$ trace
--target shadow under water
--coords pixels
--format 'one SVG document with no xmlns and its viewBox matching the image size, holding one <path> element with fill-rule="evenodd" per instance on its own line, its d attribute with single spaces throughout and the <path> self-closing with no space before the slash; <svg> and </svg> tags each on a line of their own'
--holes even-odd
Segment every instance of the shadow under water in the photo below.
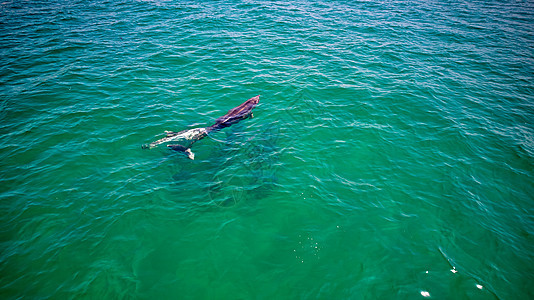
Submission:
<svg viewBox="0 0 534 300">
<path fill-rule="evenodd" d="M 209 136 L 212 142 L 206 141 L 211 149 L 204 155 L 208 158 L 201 162 L 197 160 L 182 162 L 172 177 L 175 184 L 179 186 L 182 196 L 189 190 L 195 190 L 195 194 L 205 195 L 206 202 L 196 204 L 208 209 L 215 207 L 232 207 L 240 203 L 254 204 L 257 200 L 267 197 L 275 188 L 277 184 L 276 171 L 279 164 L 279 155 L 278 144 L 280 129 L 272 124 L 250 128 L 250 126 L 245 130 L 243 125 L 237 124 L 231 127 Z"/>
<path fill-rule="evenodd" d="M 213 176 L 212 182 L 208 189 L 208 194 L 211 202 L 220 207 L 229 207 L 234 206 L 243 201 L 252 204 L 259 199 L 265 198 L 277 186 L 276 171 L 278 165 L 279 155 L 277 143 L 279 135 L 279 128 L 271 126 L 265 126 L 268 128 L 258 128 L 252 132 L 243 133 L 239 126 L 225 132 L 226 137 L 218 146 L 216 158 L 218 167 Z"/>
</svg>

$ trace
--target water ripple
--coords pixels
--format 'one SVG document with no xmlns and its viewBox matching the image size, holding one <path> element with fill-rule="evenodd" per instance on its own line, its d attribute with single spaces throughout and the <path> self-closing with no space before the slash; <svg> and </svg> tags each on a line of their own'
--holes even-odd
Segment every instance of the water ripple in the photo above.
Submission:
<svg viewBox="0 0 534 300">
<path fill-rule="evenodd" d="M 208 3 L 157 1 L 114 1 L 69 2 L 59 1 L 31 3 L 6 1 L 0 4 L 0 167 L 1 233 L 0 270 L 3 275 L 0 289 L 7 298 L 122 297 L 162 298 L 188 294 L 191 298 L 254 297 L 387 298 L 395 297 L 503 298 L 531 296 L 532 234 L 531 209 L 534 145 L 532 124 L 532 5 L 513 1 L 449 3 L 414 1 L 248 2 Z M 256 94 L 262 95 L 254 116 L 194 144 L 195 161 L 163 148 L 142 151 L 140 145 L 160 137 L 163 131 L 208 126 L 233 107 Z"/>
</svg>

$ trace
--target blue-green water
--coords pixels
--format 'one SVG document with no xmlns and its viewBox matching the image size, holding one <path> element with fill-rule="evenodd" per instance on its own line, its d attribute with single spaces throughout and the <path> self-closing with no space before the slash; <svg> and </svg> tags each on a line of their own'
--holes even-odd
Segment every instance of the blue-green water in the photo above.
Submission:
<svg viewBox="0 0 534 300">
<path fill-rule="evenodd" d="M 52 1 L 7 1 L 0 3 L 0 242 L 0 296 L 4 299 L 32 298 L 143 299 L 375 299 L 534 299 L 534 84 L 534 4 L 530 1 L 301 1 L 291 3 L 266 1 Z M 256 94 L 262 95 L 254 116 L 194 144 L 195 161 L 161 147 L 143 151 L 140 145 L 160 138 L 164 130 L 178 130 L 211 125 L 216 118 Z"/>
</svg>

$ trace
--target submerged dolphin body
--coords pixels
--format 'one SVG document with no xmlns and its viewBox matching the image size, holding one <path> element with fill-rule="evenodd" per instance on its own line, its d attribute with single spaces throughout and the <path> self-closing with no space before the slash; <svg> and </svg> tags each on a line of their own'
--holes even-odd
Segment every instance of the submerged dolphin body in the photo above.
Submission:
<svg viewBox="0 0 534 300">
<path fill-rule="evenodd" d="M 153 142 L 147 145 L 144 145 L 143 148 L 153 148 L 160 144 L 170 142 L 177 141 L 181 141 L 185 143 L 186 148 L 191 147 L 193 143 L 201 139 L 206 136 L 208 132 L 207 132 L 206 128 L 195 128 L 193 129 L 185 130 L 178 132 L 165 131 L 166 136 L 163 138 Z"/>
<path fill-rule="evenodd" d="M 183 152 L 191 159 L 194 159 L 194 154 L 189 148 L 197 141 L 205 137 L 210 133 L 230 126 L 246 118 L 253 117 L 252 110 L 259 102 L 259 95 L 249 99 L 240 105 L 228 111 L 228 113 L 217 119 L 213 125 L 205 128 L 197 128 L 176 132 L 165 131 L 166 137 L 153 142 L 148 145 L 144 145 L 143 148 L 153 148 L 160 144 L 170 142 L 178 141 L 181 144 L 175 144 L 167 145 L 170 149 Z"/>
</svg>

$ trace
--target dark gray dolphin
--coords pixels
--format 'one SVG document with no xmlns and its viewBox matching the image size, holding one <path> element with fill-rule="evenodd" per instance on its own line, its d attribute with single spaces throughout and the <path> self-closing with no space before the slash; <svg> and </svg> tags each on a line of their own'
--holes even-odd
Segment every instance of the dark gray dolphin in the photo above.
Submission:
<svg viewBox="0 0 534 300">
<path fill-rule="evenodd" d="M 189 149 L 193 144 L 206 136 L 213 131 L 217 131 L 230 126 L 244 119 L 253 117 L 252 110 L 259 102 L 260 95 L 249 99 L 240 105 L 228 111 L 228 113 L 217 119 L 213 125 L 203 128 L 197 128 L 176 132 L 165 131 L 166 137 L 158 140 L 147 145 L 143 145 L 142 148 L 152 148 L 163 143 L 177 141 L 181 143 L 166 145 L 171 149 L 177 151 L 184 152 L 190 159 L 194 159 L 194 153 Z"/>
<path fill-rule="evenodd" d="M 208 132 L 221 129 L 229 126 L 249 117 L 253 117 L 252 113 L 252 109 L 259 103 L 259 95 L 249 99 L 240 105 L 228 111 L 228 113 L 221 117 L 217 119 L 214 125 L 210 126 Z"/>
</svg>

